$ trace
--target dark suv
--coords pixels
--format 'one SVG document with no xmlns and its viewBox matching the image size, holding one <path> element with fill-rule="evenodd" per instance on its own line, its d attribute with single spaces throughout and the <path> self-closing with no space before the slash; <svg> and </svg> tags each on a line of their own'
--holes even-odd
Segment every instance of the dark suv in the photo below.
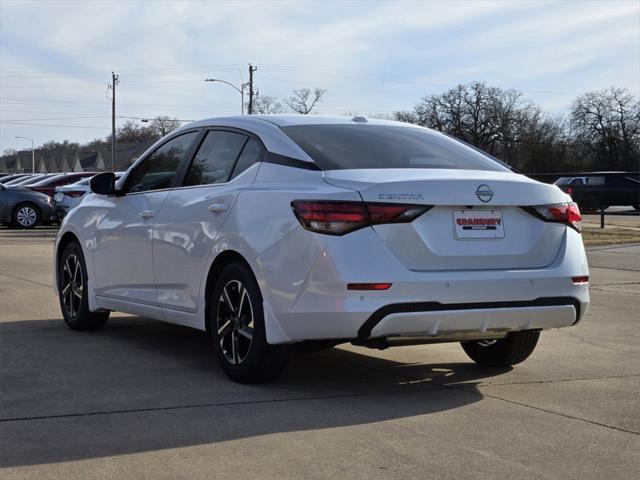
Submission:
<svg viewBox="0 0 640 480">
<path fill-rule="evenodd" d="M 612 206 L 632 206 L 636 210 L 640 210 L 640 174 L 636 172 L 599 172 L 601 173 L 577 174 L 571 177 L 561 177 L 553 183 L 570 195 L 583 211 L 591 211 Z"/>
</svg>

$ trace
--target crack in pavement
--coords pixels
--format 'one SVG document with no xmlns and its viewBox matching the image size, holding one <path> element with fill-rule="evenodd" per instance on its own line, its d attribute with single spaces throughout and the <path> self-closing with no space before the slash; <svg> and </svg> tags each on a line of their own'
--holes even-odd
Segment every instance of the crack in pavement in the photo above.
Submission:
<svg viewBox="0 0 640 480">
<path fill-rule="evenodd" d="M 620 271 L 640 272 L 640 269 L 619 268 L 617 268 L 597 266 L 591 264 L 590 263 L 589 268 L 594 269 L 602 269 Z"/>
<path fill-rule="evenodd" d="M 484 384 L 479 384 L 476 386 L 484 388 L 499 386 L 522 385 L 547 384 L 580 381 L 606 380 L 611 379 L 619 379 L 640 377 L 640 374 L 630 374 L 626 375 L 619 375 L 596 377 L 590 377 L 572 378 L 548 380 L 536 380 L 521 382 L 488 383 Z M 456 384 L 459 385 L 466 385 L 464 384 Z"/>
<path fill-rule="evenodd" d="M 591 290 L 601 291 L 602 292 L 609 293 L 613 293 L 625 295 L 629 295 L 640 296 L 640 293 L 635 292 L 631 292 L 620 290 L 612 289 L 608 289 L 597 287 L 591 287 Z"/>
<path fill-rule="evenodd" d="M 128 409 L 104 410 L 48 415 L 17 417 L 0 418 L 0 423 L 68 418 L 97 416 L 151 412 L 202 408 L 255 405 L 274 403 L 294 402 L 316 400 L 322 400 L 346 398 L 369 397 L 426 392 L 430 390 L 417 388 L 404 391 L 391 391 L 360 393 L 310 396 L 306 397 L 259 400 L 236 401 L 230 402 L 217 402 L 193 404 L 175 405 L 159 407 Z"/>
<path fill-rule="evenodd" d="M 28 279 L 14 275 L 5 273 L 0 273 L 0 276 L 3 276 L 11 278 L 18 280 L 20 280 L 40 286 L 43 286 L 48 288 L 52 288 L 52 286 L 53 285 Z"/>
</svg>

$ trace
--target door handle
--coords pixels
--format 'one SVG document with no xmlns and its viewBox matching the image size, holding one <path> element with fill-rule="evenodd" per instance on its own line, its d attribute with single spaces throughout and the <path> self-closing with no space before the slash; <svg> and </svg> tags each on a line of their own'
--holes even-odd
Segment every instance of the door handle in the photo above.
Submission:
<svg viewBox="0 0 640 480">
<path fill-rule="evenodd" d="M 212 213 L 219 213 L 228 211 L 229 205 L 225 203 L 220 203 L 218 204 L 213 204 L 208 207 L 208 210 Z"/>
<path fill-rule="evenodd" d="M 152 218 L 154 216 L 154 212 L 149 210 L 146 210 L 139 213 L 140 217 L 144 219 Z"/>
</svg>

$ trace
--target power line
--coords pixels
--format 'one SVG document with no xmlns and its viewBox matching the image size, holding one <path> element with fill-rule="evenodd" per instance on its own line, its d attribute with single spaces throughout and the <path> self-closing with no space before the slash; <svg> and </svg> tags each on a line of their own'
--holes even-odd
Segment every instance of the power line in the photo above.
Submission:
<svg viewBox="0 0 640 480">
<path fill-rule="evenodd" d="M 25 119 L 24 118 L 20 119 L 3 119 L 3 121 L 10 122 L 21 122 L 42 121 L 65 120 L 87 119 L 102 118 L 110 118 L 103 115 L 98 116 L 88 116 L 66 117 L 39 118 Z"/>
<path fill-rule="evenodd" d="M 119 69 L 120 74 L 135 75 L 150 73 L 154 73 L 154 75 L 162 75 L 162 73 L 171 74 L 175 72 L 192 71 L 202 71 L 215 69 L 228 70 L 241 68 L 242 64 L 225 64 L 223 65 L 208 65 L 188 67 L 162 68 L 138 69 Z M 0 75 L 3 77 L 45 77 L 54 76 L 77 75 L 95 76 L 98 77 L 102 76 L 107 72 L 104 70 L 65 70 L 43 73 L 36 73 L 13 70 L 4 70 Z"/>
<path fill-rule="evenodd" d="M 22 126 L 37 126 L 56 127 L 73 128 L 94 129 L 109 130 L 109 128 L 105 127 L 92 126 L 82 125 L 64 125 L 60 124 L 30 123 L 25 123 L 8 121 L 4 121 L 0 120 L 0 124 Z"/>
</svg>

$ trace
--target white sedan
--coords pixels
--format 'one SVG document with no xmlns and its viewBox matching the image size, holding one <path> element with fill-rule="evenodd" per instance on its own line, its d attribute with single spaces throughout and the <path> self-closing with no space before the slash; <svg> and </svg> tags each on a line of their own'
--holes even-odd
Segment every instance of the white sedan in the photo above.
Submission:
<svg viewBox="0 0 640 480">
<path fill-rule="evenodd" d="M 116 184 L 113 173 L 98 174 L 91 181 L 92 192 L 65 218 L 55 245 L 55 284 L 65 322 L 74 330 L 95 330 L 104 326 L 111 311 L 119 311 L 196 328 L 208 332 L 225 373 L 239 382 L 265 381 L 281 373 L 292 350 L 333 346 L 345 342 L 376 348 L 447 341 L 460 343 L 469 356 L 480 365 L 500 366 L 517 364 L 532 354 L 542 330 L 573 326 L 585 315 L 589 302 L 587 261 L 580 233 L 580 212 L 569 196 L 553 185 L 544 184 L 515 173 L 504 164 L 463 143 L 429 129 L 390 121 L 306 116 L 245 116 L 204 120 L 184 126 L 153 145 Z"/>
</svg>

